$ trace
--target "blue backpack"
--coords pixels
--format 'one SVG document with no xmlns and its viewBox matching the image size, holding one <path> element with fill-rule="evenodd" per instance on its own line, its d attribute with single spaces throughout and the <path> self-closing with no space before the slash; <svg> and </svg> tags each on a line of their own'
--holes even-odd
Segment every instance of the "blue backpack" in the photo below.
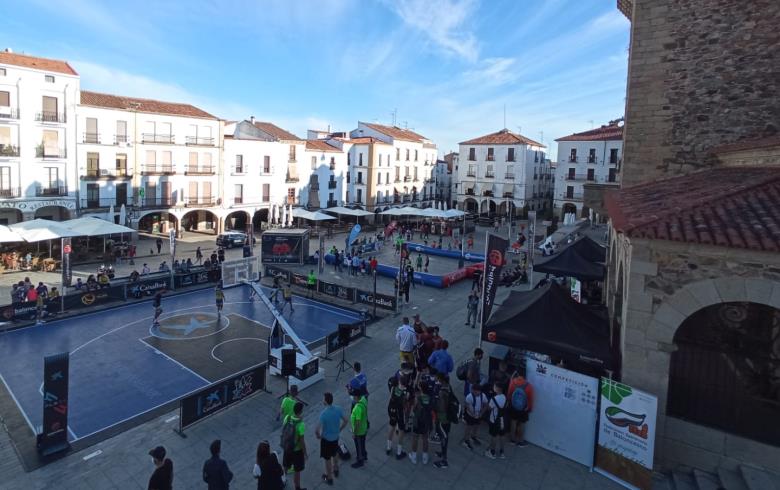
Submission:
<svg viewBox="0 0 780 490">
<path fill-rule="evenodd" d="M 514 390 L 512 396 L 511 401 L 512 407 L 514 410 L 522 412 L 527 410 L 528 406 L 528 398 L 525 389 L 528 385 L 527 381 L 521 385 Z"/>
</svg>

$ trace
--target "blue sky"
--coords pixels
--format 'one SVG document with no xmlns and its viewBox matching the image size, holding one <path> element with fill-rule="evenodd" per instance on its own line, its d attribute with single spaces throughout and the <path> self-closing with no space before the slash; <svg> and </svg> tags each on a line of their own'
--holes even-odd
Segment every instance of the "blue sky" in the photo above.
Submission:
<svg viewBox="0 0 780 490">
<path fill-rule="evenodd" d="M 306 0 L 106 2 L 94 1 L 5 0 L 0 7 L 4 20 L 0 35 L 0 46 L 31 54 L 69 60 L 82 77 L 82 89 L 192 103 L 224 119 L 256 118 L 271 121 L 304 137 L 306 128 L 351 130 L 359 120 L 388 124 L 397 109 L 397 121 L 435 140 L 441 153 L 457 149 L 457 142 L 502 129 L 506 105 L 506 126 L 527 136 L 551 144 L 556 137 L 590 128 L 623 115 L 630 25 L 610 0 Z"/>
</svg>

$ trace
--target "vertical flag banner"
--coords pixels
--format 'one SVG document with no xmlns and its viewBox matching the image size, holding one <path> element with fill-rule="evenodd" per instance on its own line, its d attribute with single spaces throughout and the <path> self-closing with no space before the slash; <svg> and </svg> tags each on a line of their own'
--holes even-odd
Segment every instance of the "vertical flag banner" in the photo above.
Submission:
<svg viewBox="0 0 780 490">
<path fill-rule="evenodd" d="M 55 453 L 68 448 L 68 403 L 69 373 L 69 353 L 44 357 L 43 408 L 43 427 L 39 439 L 38 448 L 41 454 L 47 455 Z"/>
<path fill-rule="evenodd" d="M 319 274 L 322 274 L 324 271 L 324 253 L 325 249 L 324 242 L 324 236 L 320 235 L 319 242 L 319 259 L 318 264 L 319 270 Z"/>
<path fill-rule="evenodd" d="M 483 279 L 484 283 L 482 302 L 482 310 L 481 325 L 485 324 L 489 318 L 491 312 L 502 270 L 505 260 L 505 256 L 508 245 L 508 239 L 496 235 L 488 234 L 485 256 L 484 269 L 484 275 Z"/>
<path fill-rule="evenodd" d="M 72 251 L 71 238 L 61 238 L 62 266 L 62 292 L 64 295 L 65 287 L 70 287 L 72 280 L 72 270 L 70 256 Z"/>
<path fill-rule="evenodd" d="M 346 245 L 345 252 L 349 250 L 351 246 L 352 243 L 354 243 L 358 236 L 361 231 L 361 229 L 360 225 L 356 223 L 352 228 L 348 236 Z"/>
<path fill-rule="evenodd" d="M 528 264 L 531 270 L 533 270 L 533 260 L 534 252 L 536 229 L 536 211 L 528 211 Z"/>
</svg>

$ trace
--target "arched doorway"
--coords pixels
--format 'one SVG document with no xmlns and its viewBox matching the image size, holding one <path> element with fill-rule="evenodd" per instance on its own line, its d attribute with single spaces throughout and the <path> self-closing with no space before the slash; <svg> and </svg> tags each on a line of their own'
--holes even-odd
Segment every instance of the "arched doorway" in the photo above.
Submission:
<svg viewBox="0 0 780 490">
<path fill-rule="evenodd" d="M 237 230 L 242 232 L 246 232 L 247 225 L 250 218 L 249 213 L 245 211 L 235 211 L 228 214 L 225 218 L 225 230 Z"/>
<path fill-rule="evenodd" d="M 178 229 L 178 220 L 174 214 L 166 212 L 153 212 L 142 216 L 139 220 L 138 225 L 138 230 L 150 233 L 168 233 L 169 229 Z"/>
<path fill-rule="evenodd" d="M 667 406 L 667 415 L 774 445 L 780 447 L 780 370 L 780 309 L 771 306 L 749 302 L 726 302 L 709 306 L 697 311 L 684 320 L 674 335 L 674 343 L 677 349 L 671 356 Z"/>
<path fill-rule="evenodd" d="M 562 208 L 561 220 L 563 220 L 565 215 L 570 213 L 574 213 L 576 217 L 577 208 L 575 204 L 569 203 L 565 203 Z"/>
<path fill-rule="evenodd" d="M 263 230 L 263 223 L 268 223 L 269 219 L 269 209 L 266 208 L 264 209 L 257 210 L 254 214 L 252 218 L 253 227 L 255 231 Z"/>
<path fill-rule="evenodd" d="M 4 225 L 8 225 L 17 223 L 23 221 L 23 216 L 21 211 L 17 209 L 13 208 L 7 208 L 5 209 L 0 209 L 0 224 Z"/>
<path fill-rule="evenodd" d="M 469 213 L 478 213 L 478 204 L 476 200 L 471 198 L 468 198 L 464 200 L 464 208 L 463 210 Z"/>
<path fill-rule="evenodd" d="M 206 210 L 193 210 L 186 213 L 182 218 L 181 222 L 184 229 L 189 232 L 193 232 L 217 234 L 219 226 L 219 219 L 213 212 Z"/>
<path fill-rule="evenodd" d="M 45 207 L 38 208 L 35 212 L 35 219 L 39 218 L 44 219 L 55 221 L 64 221 L 70 219 L 70 211 L 66 208 L 62 206 L 43 206 Z"/>
<path fill-rule="evenodd" d="M 581 217 L 584 218 L 589 218 L 590 216 L 590 208 L 587 206 L 583 206 L 581 212 Z"/>
</svg>

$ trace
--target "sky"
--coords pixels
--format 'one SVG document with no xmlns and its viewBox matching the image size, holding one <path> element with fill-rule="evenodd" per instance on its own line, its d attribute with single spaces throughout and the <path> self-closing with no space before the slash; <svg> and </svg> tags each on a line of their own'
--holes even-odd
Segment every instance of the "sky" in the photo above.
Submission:
<svg viewBox="0 0 780 490">
<path fill-rule="evenodd" d="M 305 138 L 307 129 L 353 130 L 359 121 L 405 126 L 435 141 L 441 155 L 457 148 L 459 142 L 506 128 L 546 144 L 555 155 L 555 138 L 598 126 L 623 115 L 630 25 L 611 0 L 364 0 L 144 1 L 122 2 L 87 0 L 56 2 L 48 0 L 5 0 L 0 5 L 3 27 L 0 31 L 0 48 L 69 61 L 81 76 L 81 89 L 193 104 L 225 120 L 257 119 L 269 121 Z"/>
</svg>

